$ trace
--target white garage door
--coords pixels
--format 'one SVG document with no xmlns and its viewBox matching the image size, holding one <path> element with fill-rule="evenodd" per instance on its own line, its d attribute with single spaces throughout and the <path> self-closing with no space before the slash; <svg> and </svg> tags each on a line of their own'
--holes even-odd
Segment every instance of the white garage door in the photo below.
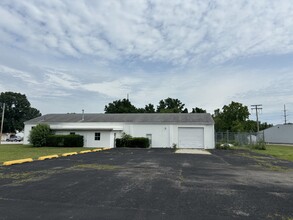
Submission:
<svg viewBox="0 0 293 220">
<path fill-rule="evenodd" d="M 179 128 L 178 138 L 179 142 L 179 148 L 204 148 L 204 129 L 202 128 Z"/>
</svg>

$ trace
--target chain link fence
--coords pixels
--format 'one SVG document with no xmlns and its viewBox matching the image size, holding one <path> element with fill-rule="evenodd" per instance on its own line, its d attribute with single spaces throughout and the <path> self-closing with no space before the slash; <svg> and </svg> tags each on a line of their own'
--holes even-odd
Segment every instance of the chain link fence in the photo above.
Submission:
<svg viewBox="0 0 293 220">
<path fill-rule="evenodd" d="M 226 131 L 228 132 L 217 132 L 215 133 L 215 137 L 216 145 L 227 144 L 232 144 L 235 146 L 242 146 L 255 145 L 261 143 L 263 143 L 265 139 L 264 138 L 264 132 L 232 132 Z"/>
</svg>

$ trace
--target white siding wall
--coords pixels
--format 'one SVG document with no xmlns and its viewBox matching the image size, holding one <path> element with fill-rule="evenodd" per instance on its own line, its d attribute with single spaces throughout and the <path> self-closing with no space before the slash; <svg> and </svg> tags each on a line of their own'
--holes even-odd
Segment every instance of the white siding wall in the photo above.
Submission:
<svg viewBox="0 0 293 220">
<path fill-rule="evenodd" d="M 214 126 L 212 125 L 203 125 L 199 126 L 191 125 L 153 125 L 141 124 L 137 124 L 135 125 L 124 125 L 124 132 L 131 135 L 135 137 L 146 137 L 147 134 L 152 134 L 152 147 L 155 148 L 159 148 L 172 147 L 175 143 L 178 147 L 178 129 L 181 127 L 190 127 L 203 128 L 204 130 L 204 148 L 207 149 L 212 149 L 215 147 L 214 132 Z"/>
<path fill-rule="evenodd" d="M 139 124 L 134 124 L 130 125 L 125 125 L 124 127 L 124 131 L 134 137 L 147 137 L 147 134 L 151 134 L 152 138 L 152 146 L 150 147 L 157 148 L 163 148 L 170 147 L 170 130 L 169 132 L 170 126 L 168 125 L 157 125 Z"/>
<path fill-rule="evenodd" d="M 74 132 L 77 134 L 84 136 L 84 147 L 114 147 L 114 133 L 116 133 L 116 138 L 121 137 L 121 132 L 123 125 L 120 123 L 51 123 L 53 124 L 49 124 L 51 129 L 57 134 L 62 134 L 66 135 L 71 133 L 69 132 Z M 29 134 L 32 128 L 33 127 L 37 125 L 31 125 L 27 124 L 25 125 L 24 134 L 24 144 L 29 144 L 28 140 Z M 94 136 L 96 132 L 100 132 L 101 133 L 101 137 L 100 141 L 94 140 Z M 83 130 L 85 129 L 78 130 L 78 128 L 89 128 L 89 130 Z M 106 129 L 118 129 L 116 130 L 111 131 L 109 130 L 104 130 Z M 99 130 L 100 127 L 103 130 Z M 96 126 L 96 130 L 94 129 Z M 64 130 L 61 129 L 63 128 Z"/>
<path fill-rule="evenodd" d="M 36 126 L 34 125 L 25 125 L 24 130 L 24 135 L 23 144 L 28 145 L 26 144 L 30 144 L 28 141 L 29 135 L 31 130 L 33 126 Z"/>
<path fill-rule="evenodd" d="M 111 144 L 110 140 L 111 132 L 109 131 L 102 131 L 96 130 L 98 131 L 71 131 L 76 133 L 74 134 L 82 135 L 84 138 L 84 147 L 91 147 L 93 148 L 98 147 L 102 147 L 102 148 L 106 147 L 113 147 L 113 144 L 110 146 Z M 66 135 L 70 134 L 70 131 L 57 131 L 54 133 L 62 135 Z M 95 140 L 95 133 L 100 133 L 100 140 Z"/>
<path fill-rule="evenodd" d="M 116 132 L 116 138 L 122 137 L 121 136 L 122 131 L 135 137 L 146 137 L 147 134 L 151 134 L 152 138 L 152 147 L 157 148 L 163 148 L 170 147 L 174 144 L 178 145 L 178 127 L 195 127 L 204 129 L 204 149 L 212 149 L 215 147 L 214 132 L 214 125 L 197 125 L 188 125 L 148 124 L 110 123 L 55 123 L 50 125 L 51 129 L 59 129 L 58 134 L 70 134 L 70 128 L 74 129 L 71 131 L 84 136 L 85 147 L 114 147 L 114 135 Z M 28 136 L 32 126 L 36 125 L 30 125 L 26 124 L 25 127 L 24 140 L 24 144 L 29 144 L 28 140 Z M 95 141 L 94 139 L 94 132 L 101 132 L 101 141 Z M 85 130 L 83 129 L 79 130 L 76 128 L 90 128 L 90 130 Z M 66 131 L 62 131 L 61 128 L 66 128 Z M 115 129 L 111 131 L 102 129 Z"/>
<path fill-rule="evenodd" d="M 272 143 L 280 143 L 289 144 L 293 144 L 293 125 L 291 124 L 288 124 L 284 125 L 277 125 L 268 129 L 264 130 L 264 134 L 265 142 Z"/>
</svg>

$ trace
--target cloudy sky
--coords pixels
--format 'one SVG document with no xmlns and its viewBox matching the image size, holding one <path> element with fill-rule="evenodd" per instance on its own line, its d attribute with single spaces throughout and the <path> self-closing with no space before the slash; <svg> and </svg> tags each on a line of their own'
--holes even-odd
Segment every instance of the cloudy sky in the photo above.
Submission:
<svg viewBox="0 0 293 220">
<path fill-rule="evenodd" d="M 33 107 L 37 108 L 44 114 L 50 113 L 85 112 L 104 112 L 104 105 L 115 100 L 125 98 L 128 93 L 132 103 L 139 108 L 149 103 L 158 104 L 159 100 L 169 97 L 180 99 L 188 108 L 197 107 L 203 108 L 212 113 L 216 109 L 233 101 L 240 102 L 248 106 L 255 104 L 263 104 L 263 109 L 259 120 L 275 124 L 284 122 L 282 109 L 286 103 L 289 121 L 293 123 L 293 0 L 259 0 L 255 1 L 243 0 L 232 1 L 228 0 L 118 0 L 95 1 L 85 0 L 52 0 L 48 1 L 28 0 L 24 1 L 14 0 L 0 0 L 0 92 L 11 91 L 26 94 Z M 255 119 L 255 114 L 251 114 L 251 119 Z"/>
</svg>

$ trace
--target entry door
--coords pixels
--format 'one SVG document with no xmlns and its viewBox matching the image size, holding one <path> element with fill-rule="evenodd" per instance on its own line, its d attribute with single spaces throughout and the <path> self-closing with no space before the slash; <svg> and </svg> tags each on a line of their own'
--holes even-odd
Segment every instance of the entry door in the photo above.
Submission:
<svg viewBox="0 0 293 220">
<path fill-rule="evenodd" d="M 186 128 L 179 128 L 178 133 L 178 142 L 179 148 L 204 148 L 204 129 L 202 128 L 190 128 L 184 127 Z"/>
</svg>

